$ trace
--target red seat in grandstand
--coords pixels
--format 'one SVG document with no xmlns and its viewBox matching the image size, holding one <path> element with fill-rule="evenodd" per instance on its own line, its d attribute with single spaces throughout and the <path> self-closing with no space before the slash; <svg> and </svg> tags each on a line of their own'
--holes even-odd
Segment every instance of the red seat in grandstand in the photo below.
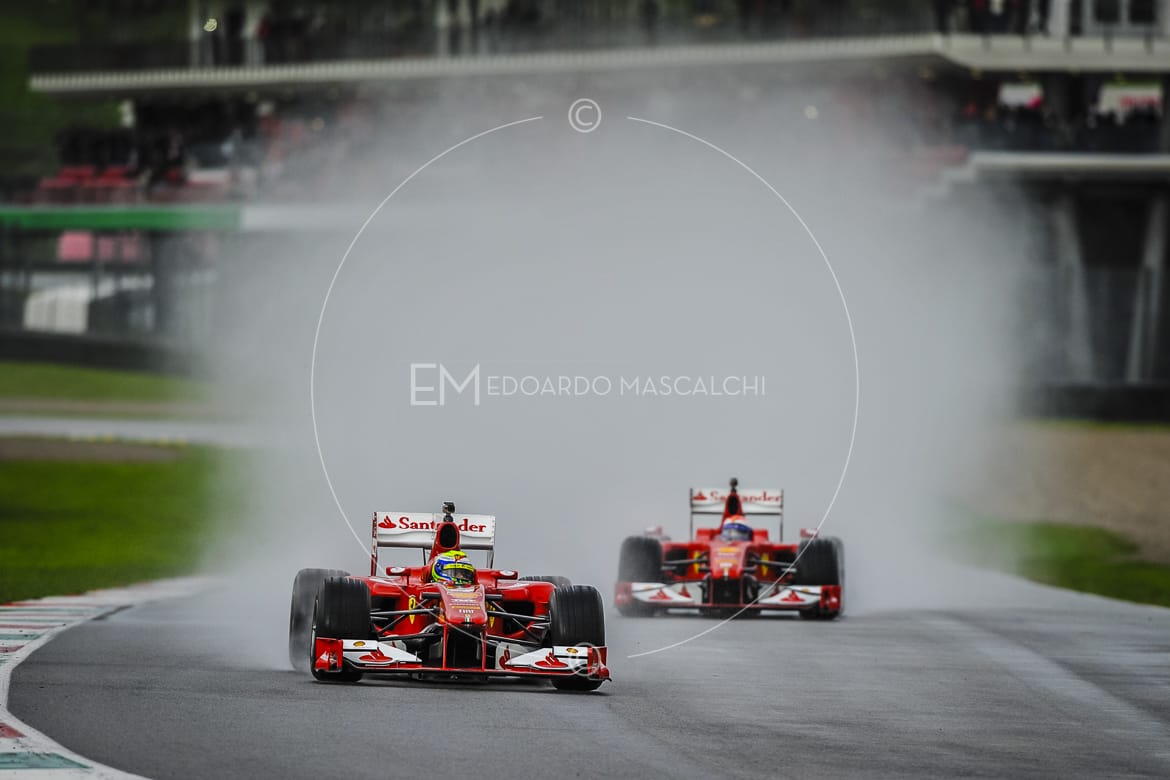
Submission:
<svg viewBox="0 0 1170 780">
<path fill-rule="evenodd" d="M 39 183 L 33 200 L 39 203 L 70 203 L 77 201 L 78 189 L 78 183 L 75 179 L 57 177 L 42 179 Z"/>
<path fill-rule="evenodd" d="M 77 165 L 73 166 L 62 166 L 58 173 L 58 177 L 64 179 L 71 179 L 80 182 L 93 178 L 96 174 L 96 170 L 95 166 L 89 165 Z"/>
</svg>

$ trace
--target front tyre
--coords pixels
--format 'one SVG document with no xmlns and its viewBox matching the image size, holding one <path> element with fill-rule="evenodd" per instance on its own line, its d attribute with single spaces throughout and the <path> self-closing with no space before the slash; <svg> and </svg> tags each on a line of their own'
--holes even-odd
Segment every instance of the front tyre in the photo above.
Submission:
<svg viewBox="0 0 1170 780">
<path fill-rule="evenodd" d="M 368 639 L 372 637 L 370 617 L 370 595 L 367 585 L 359 579 L 348 577 L 327 577 L 317 595 L 313 619 L 312 638 L 319 636 L 335 639 Z M 317 681 L 334 682 L 355 682 L 362 679 L 363 672 L 343 667 L 340 671 L 332 672 L 314 669 L 313 640 L 308 653 L 311 673 Z"/>
<path fill-rule="evenodd" d="M 604 610 L 602 597 L 595 587 L 582 585 L 558 586 L 550 597 L 549 606 L 550 625 L 548 639 L 550 645 L 576 645 L 605 646 Z M 602 681 L 579 676 L 551 678 L 554 689 L 566 691 L 592 691 L 600 687 Z"/>
<path fill-rule="evenodd" d="M 843 598 L 844 582 L 844 546 L 842 541 L 835 537 L 818 537 L 801 543 L 796 564 L 795 585 L 828 585 L 841 586 L 842 592 L 841 608 L 827 613 L 819 605 L 800 611 L 800 618 L 808 620 L 833 620 L 840 616 L 844 610 Z"/>
<path fill-rule="evenodd" d="M 306 667 L 306 661 L 310 653 L 313 615 L 317 594 L 327 577 L 347 576 L 345 571 L 326 569 L 301 569 L 295 577 L 292 589 L 290 612 L 288 647 L 290 664 L 295 671 L 308 671 L 310 667 Z"/>
<path fill-rule="evenodd" d="M 620 547 L 618 582 L 661 582 L 663 575 L 663 553 L 660 541 L 652 537 L 634 536 L 625 539 Z"/>
<path fill-rule="evenodd" d="M 663 577 L 663 553 L 660 541 L 651 537 L 633 536 L 625 539 L 620 547 L 618 579 L 618 583 L 653 582 L 661 582 Z M 617 608 L 622 617 L 649 617 L 658 613 L 656 607 L 632 600 L 629 604 Z"/>
</svg>

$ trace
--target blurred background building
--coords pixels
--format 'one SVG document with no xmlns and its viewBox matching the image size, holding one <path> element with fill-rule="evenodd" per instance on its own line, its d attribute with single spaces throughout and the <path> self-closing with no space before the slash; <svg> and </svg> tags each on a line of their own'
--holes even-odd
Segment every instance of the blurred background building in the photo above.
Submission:
<svg viewBox="0 0 1170 780">
<path fill-rule="evenodd" d="M 846 144 L 880 126 L 877 146 L 910 184 L 895 194 L 909 205 L 990 197 L 1009 188 L 1035 226 L 1034 264 L 1023 273 L 1030 293 L 1025 372 L 1047 409 L 1115 416 L 1170 416 L 1170 318 L 1166 276 L 1170 190 L 1170 129 L 1163 115 L 1170 93 L 1170 0 L 417 0 L 314 3 L 133 0 L 48 0 L 5 10 L 2 133 L 0 137 L 0 326 L 5 356 L 66 358 L 129 365 L 178 366 L 216 337 L 217 307 L 232 294 L 233 264 L 248 244 L 275 234 L 346 229 L 346 195 L 380 186 L 367 159 L 394 151 L 395 137 L 383 131 L 439 78 L 688 68 L 707 73 L 750 65 L 788 74 L 825 98 L 803 116 Z"/>
</svg>

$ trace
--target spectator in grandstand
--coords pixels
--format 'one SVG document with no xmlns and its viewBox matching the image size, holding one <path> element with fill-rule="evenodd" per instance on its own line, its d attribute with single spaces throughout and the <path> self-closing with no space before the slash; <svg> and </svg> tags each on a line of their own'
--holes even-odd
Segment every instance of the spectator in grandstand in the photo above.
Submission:
<svg viewBox="0 0 1170 780">
<path fill-rule="evenodd" d="M 988 5 L 988 0 L 968 0 L 967 4 L 968 8 L 968 22 L 970 31 L 977 34 L 987 34 L 990 30 L 989 26 L 990 16 Z"/>
<path fill-rule="evenodd" d="M 989 0 L 988 5 L 990 27 L 990 31 L 994 34 L 1006 34 L 1010 28 L 1012 7 L 1008 0 Z"/>
<path fill-rule="evenodd" d="M 224 19 L 224 31 L 226 54 L 226 63 L 235 66 L 242 65 L 244 61 L 244 37 L 245 13 L 242 6 L 235 4 L 226 11 Z"/>
<path fill-rule="evenodd" d="M 953 0 L 933 0 L 933 4 L 936 26 L 936 30 L 943 35 L 949 34 L 954 4 Z"/>
</svg>

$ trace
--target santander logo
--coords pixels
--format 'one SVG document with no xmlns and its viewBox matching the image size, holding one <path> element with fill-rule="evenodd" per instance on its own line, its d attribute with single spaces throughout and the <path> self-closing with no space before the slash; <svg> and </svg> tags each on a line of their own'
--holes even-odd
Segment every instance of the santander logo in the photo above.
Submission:
<svg viewBox="0 0 1170 780">
<path fill-rule="evenodd" d="M 761 504 L 780 504 L 782 501 L 782 492 L 768 491 L 767 489 L 753 492 L 745 491 L 739 491 L 738 495 L 742 502 Z M 711 490 L 709 499 L 715 501 L 724 501 L 729 494 L 722 491 Z"/>
<path fill-rule="evenodd" d="M 428 519 L 413 518 L 405 515 L 397 517 L 387 515 L 378 522 L 378 528 L 387 530 L 408 531 L 416 531 L 420 530 L 431 531 L 437 530 L 441 522 L 432 518 Z M 465 517 L 455 523 L 459 531 L 471 534 L 490 532 L 486 523 L 474 522 L 469 518 Z"/>
</svg>

